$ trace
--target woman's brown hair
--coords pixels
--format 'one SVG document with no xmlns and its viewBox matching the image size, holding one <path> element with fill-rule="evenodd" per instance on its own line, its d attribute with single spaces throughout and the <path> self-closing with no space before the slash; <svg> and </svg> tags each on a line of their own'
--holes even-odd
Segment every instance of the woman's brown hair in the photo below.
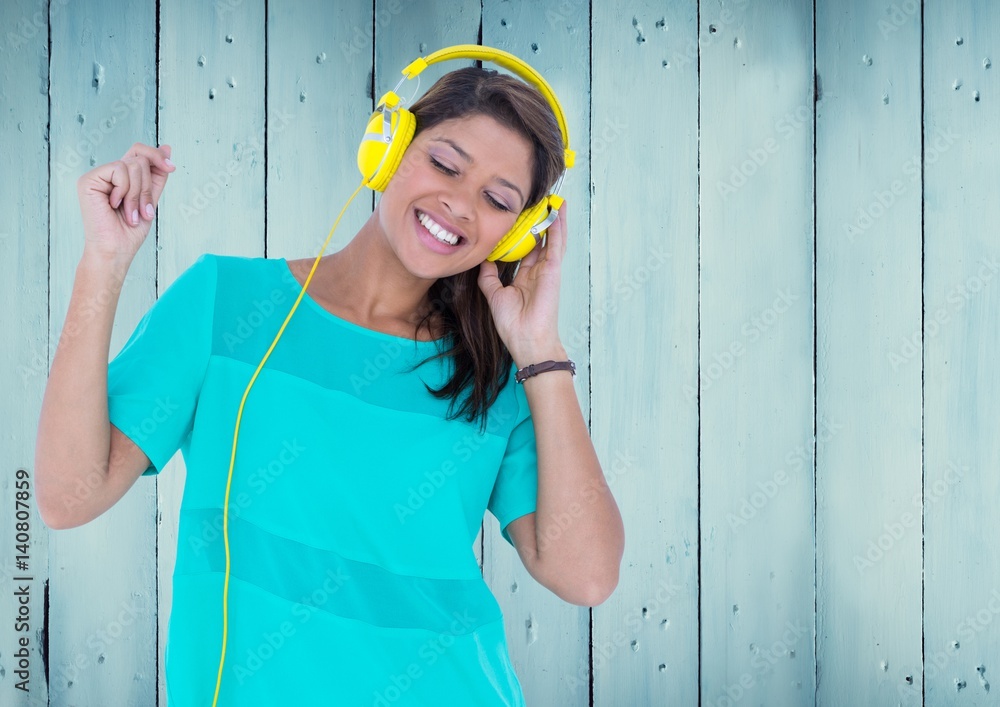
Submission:
<svg viewBox="0 0 1000 707">
<path fill-rule="evenodd" d="M 525 138 L 533 147 L 532 182 L 525 203 L 530 207 L 546 196 L 564 169 L 564 145 L 558 123 L 550 105 L 535 87 L 493 69 L 466 67 L 445 74 L 409 108 L 416 118 L 415 135 L 443 121 L 479 114 L 489 116 Z M 449 419 L 464 415 L 469 423 L 479 418 L 481 431 L 485 431 L 488 410 L 509 380 L 513 359 L 496 330 L 488 303 L 477 282 L 479 265 L 469 270 L 439 279 L 428 290 L 431 308 L 415 327 L 415 337 L 421 326 L 430 327 L 430 319 L 436 314 L 443 327 L 443 336 L 452 346 L 420 363 L 447 356 L 452 357 L 454 374 L 445 385 L 437 389 L 424 385 L 437 398 L 450 398 Z M 520 261 L 506 262 L 497 260 L 498 276 L 504 287 L 512 281 Z M 471 390 L 456 413 L 452 413 L 460 395 L 471 384 Z"/>
</svg>

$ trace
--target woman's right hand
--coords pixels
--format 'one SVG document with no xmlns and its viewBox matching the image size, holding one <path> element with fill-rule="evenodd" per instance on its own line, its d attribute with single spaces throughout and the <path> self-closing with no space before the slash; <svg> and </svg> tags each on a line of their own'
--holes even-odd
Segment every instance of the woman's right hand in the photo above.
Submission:
<svg viewBox="0 0 1000 707">
<path fill-rule="evenodd" d="M 77 185 L 85 236 L 85 249 L 128 262 L 135 256 L 150 230 L 158 201 L 169 175 L 176 167 L 168 161 L 172 149 L 165 144 L 157 148 L 136 142 L 122 158 L 96 167 L 79 177 Z M 152 213 L 147 212 L 147 207 L 151 207 Z M 138 221 L 132 221 L 134 213 Z"/>
</svg>

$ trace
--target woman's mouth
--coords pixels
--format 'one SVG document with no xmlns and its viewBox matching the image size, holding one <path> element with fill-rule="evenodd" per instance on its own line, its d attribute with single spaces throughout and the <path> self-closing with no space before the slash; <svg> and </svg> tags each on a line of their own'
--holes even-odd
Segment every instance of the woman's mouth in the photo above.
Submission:
<svg viewBox="0 0 1000 707">
<path fill-rule="evenodd" d="M 423 242 L 432 250 L 439 253 L 450 253 L 462 245 L 467 240 L 462 236 L 449 232 L 438 224 L 429 216 L 415 208 L 414 213 L 415 223 L 418 235 Z"/>
</svg>

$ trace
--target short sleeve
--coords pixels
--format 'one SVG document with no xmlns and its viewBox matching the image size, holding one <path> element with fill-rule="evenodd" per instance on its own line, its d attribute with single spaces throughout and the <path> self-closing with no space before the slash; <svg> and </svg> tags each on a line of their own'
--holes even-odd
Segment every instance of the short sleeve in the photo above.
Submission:
<svg viewBox="0 0 1000 707">
<path fill-rule="evenodd" d="M 500 524 L 502 536 L 510 545 L 515 546 L 505 526 L 517 518 L 537 510 L 537 451 L 534 424 L 522 385 L 512 381 L 509 385 L 515 385 L 519 411 L 500 465 L 497 478 L 488 503 L 487 507 Z"/>
<path fill-rule="evenodd" d="M 144 452 L 151 462 L 142 475 L 157 475 L 177 451 L 191 430 L 195 409 L 211 353 L 217 276 L 217 266 L 214 256 L 205 253 L 170 285 L 141 319 L 127 341 L 108 366 L 108 403 L 109 419 Z"/>
</svg>

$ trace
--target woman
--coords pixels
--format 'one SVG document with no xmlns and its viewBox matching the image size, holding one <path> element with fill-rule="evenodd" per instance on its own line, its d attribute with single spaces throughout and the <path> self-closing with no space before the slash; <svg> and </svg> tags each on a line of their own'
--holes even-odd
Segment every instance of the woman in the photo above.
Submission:
<svg viewBox="0 0 1000 707">
<path fill-rule="evenodd" d="M 565 212 L 549 227 L 546 242 L 515 264 L 485 260 L 522 211 L 547 193 L 563 169 L 563 146 L 553 112 L 536 88 L 491 70 L 469 67 L 446 74 L 410 108 L 418 120 L 414 138 L 370 218 L 344 249 L 322 258 L 309 287 L 249 393 L 243 409 L 229 499 L 228 538 L 232 555 L 224 671 L 219 672 L 225 554 L 221 532 L 234 425 L 248 380 L 299 293 L 312 261 L 203 255 L 162 294 L 110 365 L 106 363 L 119 285 L 147 233 L 172 165 L 169 146 L 135 145 L 122 159 L 93 169 L 77 182 L 86 239 L 65 323 L 45 393 L 36 446 L 36 492 L 42 517 L 51 528 L 74 528 L 102 514 L 143 475 L 157 474 L 179 448 L 186 465 L 166 662 L 168 694 L 178 704 L 208 704 L 221 676 L 218 704 L 523 704 L 522 690 L 509 660 L 500 608 L 484 583 L 471 546 L 488 508 L 534 578 L 570 603 L 596 606 L 614 590 L 623 550 L 623 527 L 580 412 L 569 370 L 548 371 L 514 383 L 514 373 L 530 364 L 567 358 L 557 333 L 557 296 L 566 236 Z"/>
</svg>

